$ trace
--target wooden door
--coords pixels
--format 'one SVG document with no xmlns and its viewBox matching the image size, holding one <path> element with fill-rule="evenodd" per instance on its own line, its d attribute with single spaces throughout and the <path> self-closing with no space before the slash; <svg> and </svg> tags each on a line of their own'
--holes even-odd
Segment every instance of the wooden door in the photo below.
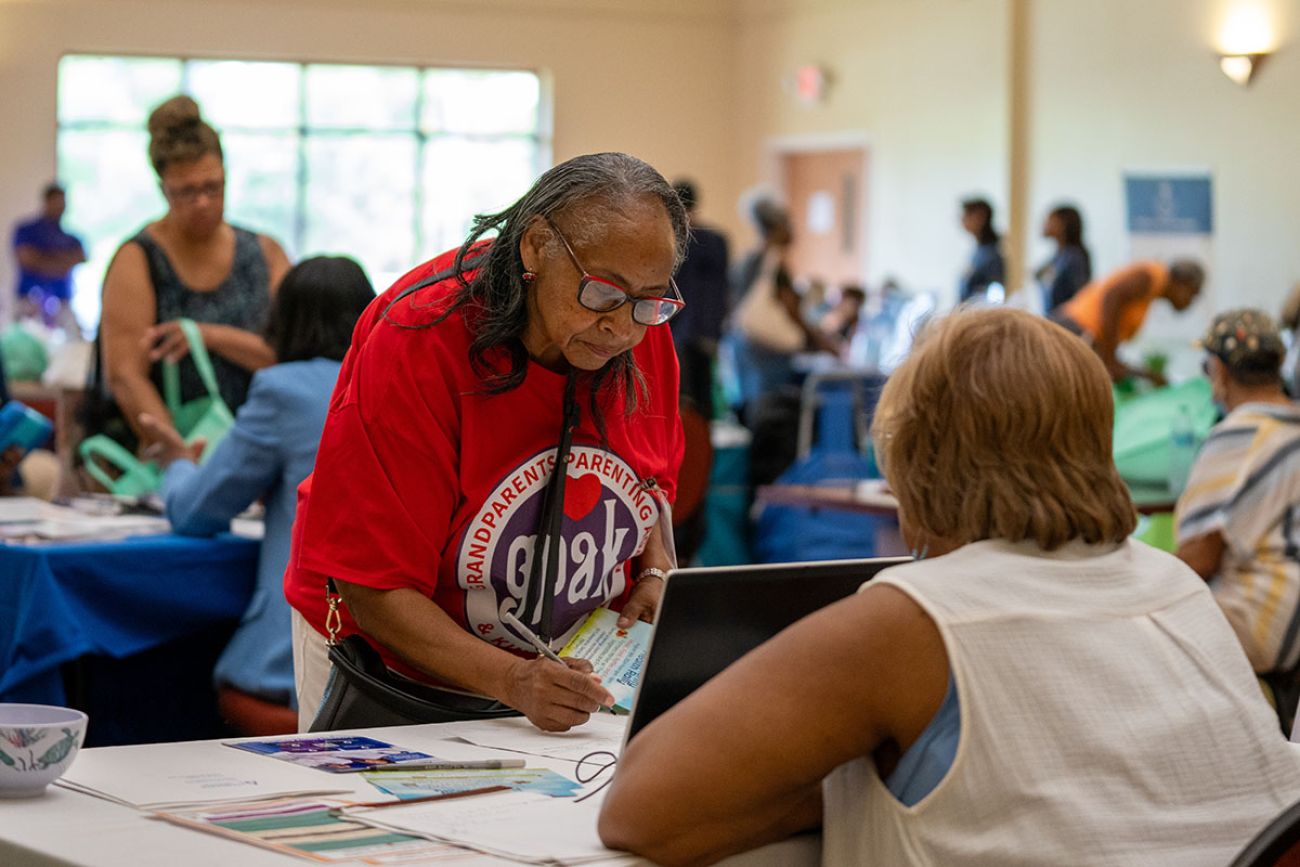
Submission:
<svg viewBox="0 0 1300 867">
<path fill-rule="evenodd" d="M 780 158 L 784 196 L 790 207 L 794 236 L 788 262 L 793 276 L 807 280 L 817 278 L 832 286 L 863 282 L 866 272 L 864 217 L 866 152 L 862 147 L 783 153 Z"/>
</svg>

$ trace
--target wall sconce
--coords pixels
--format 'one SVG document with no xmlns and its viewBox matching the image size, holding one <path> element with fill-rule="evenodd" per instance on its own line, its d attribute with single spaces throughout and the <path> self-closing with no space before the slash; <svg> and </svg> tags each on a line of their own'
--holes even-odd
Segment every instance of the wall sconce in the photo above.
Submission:
<svg viewBox="0 0 1300 867">
<path fill-rule="evenodd" d="M 1245 54 L 1220 54 L 1219 61 L 1221 71 L 1237 85 L 1244 87 L 1249 84 L 1260 67 L 1270 54 L 1260 52 Z"/>
<path fill-rule="evenodd" d="M 1278 47 L 1278 36 L 1275 19 L 1276 11 L 1269 0 L 1232 0 L 1225 16 L 1221 21 L 1216 40 L 1221 71 L 1235 84 L 1244 87 L 1250 83 L 1267 57 Z"/>
</svg>

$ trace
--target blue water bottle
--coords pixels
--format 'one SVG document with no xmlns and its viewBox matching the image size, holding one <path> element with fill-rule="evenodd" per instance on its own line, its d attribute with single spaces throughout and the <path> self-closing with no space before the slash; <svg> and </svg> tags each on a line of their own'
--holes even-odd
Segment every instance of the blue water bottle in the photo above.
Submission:
<svg viewBox="0 0 1300 867">
<path fill-rule="evenodd" d="M 11 400 L 0 409 L 0 453 L 14 446 L 24 453 L 43 445 L 49 440 L 53 430 L 52 424 L 45 416 L 16 400 Z"/>
<path fill-rule="evenodd" d="M 1186 405 L 1180 405 L 1178 414 L 1171 425 L 1168 476 L 1168 486 L 1170 494 L 1176 497 L 1182 493 L 1186 486 L 1197 453 L 1197 438 L 1190 412 Z"/>
</svg>

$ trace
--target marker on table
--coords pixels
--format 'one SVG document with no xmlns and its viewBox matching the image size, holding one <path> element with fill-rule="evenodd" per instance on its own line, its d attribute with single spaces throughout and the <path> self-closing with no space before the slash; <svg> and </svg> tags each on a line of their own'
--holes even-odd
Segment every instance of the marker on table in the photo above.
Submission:
<svg viewBox="0 0 1300 867">
<path fill-rule="evenodd" d="M 417 803 L 442 800 L 446 800 L 511 790 L 511 786 L 499 785 L 463 791 L 448 793 L 442 793 L 428 796 L 404 799 L 393 801 L 354 803 L 344 806 L 331 808 L 330 813 L 337 815 L 345 815 L 357 811 L 378 809 L 396 806 L 404 806 Z"/>
<path fill-rule="evenodd" d="M 524 759 L 494 759 L 492 760 L 416 760 L 356 769 L 358 771 L 367 773 L 376 772 L 450 770 L 486 769 L 491 770 L 514 769 L 527 767 Z"/>
</svg>

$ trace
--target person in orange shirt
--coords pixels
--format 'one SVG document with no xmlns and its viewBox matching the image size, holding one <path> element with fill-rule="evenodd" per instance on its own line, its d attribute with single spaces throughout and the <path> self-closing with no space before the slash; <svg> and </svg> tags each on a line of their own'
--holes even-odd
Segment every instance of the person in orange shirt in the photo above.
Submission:
<svg viewBox="0 0 1300 867">
<path fill-rule="evenodd" d="M 1088 284 L 1052 314 L 1054 321 L 1088 340 L 1102 360 L 1114 381 L 1132 376 L 1143 377 L 1158 385 L 1165 385 L 1164 376 L 1151 370 L 1131 368 L 1117 358 L 1118 347 L 1132 339 L 1142 327 L 1151 305 L 1156 299 L 1165 299 L 1180 313 L 1190 307 L 1197 298 L 1204 283 L 1204 268 L 1193 260 L 1176 260 L 1168 265 L 1153 261 L 1135 262 Z"/>
</svg>

